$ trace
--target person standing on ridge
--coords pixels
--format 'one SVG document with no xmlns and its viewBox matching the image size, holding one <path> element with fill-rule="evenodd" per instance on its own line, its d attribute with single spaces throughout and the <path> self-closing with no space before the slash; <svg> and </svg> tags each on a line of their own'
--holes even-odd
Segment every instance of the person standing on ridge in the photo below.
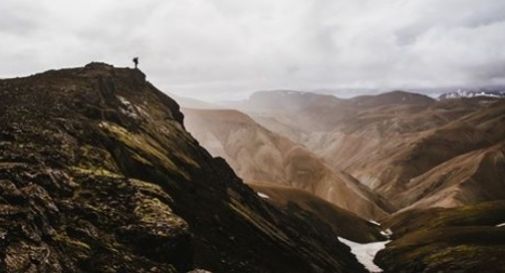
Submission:
<svg viewBox="0 0 505 273">
<path fill-rule="evenodd" d="M 133 61 L 134 65 L 134 68 L 137 69 L 139 61 L 139 58 L 138 57 L 134 57 L 132 61 Z"/>
</svg>

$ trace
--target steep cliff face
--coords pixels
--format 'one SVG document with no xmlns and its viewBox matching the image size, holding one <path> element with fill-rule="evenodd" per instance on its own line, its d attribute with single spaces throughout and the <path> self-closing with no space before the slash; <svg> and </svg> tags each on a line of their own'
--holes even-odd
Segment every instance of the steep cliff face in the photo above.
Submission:
<svg viewBox="0 0 505 273">
<path fill-rule="evenodd" d="M 145 80 L 145 76 L 138 70 L 113 67 L 105 64 L 93 63 L 83 68 L 52 71 L 28 77 L 0 81 L 0 272 L 186 272 L 196 268 L 220 272 L 364 272 L 363 268 L 331 231 L 329 226 L 312 217 L 289 214 L 266 203 L 237 177 L 224 160 L 212 157 L 185 131 L 178 105 Z"/>
</svg>

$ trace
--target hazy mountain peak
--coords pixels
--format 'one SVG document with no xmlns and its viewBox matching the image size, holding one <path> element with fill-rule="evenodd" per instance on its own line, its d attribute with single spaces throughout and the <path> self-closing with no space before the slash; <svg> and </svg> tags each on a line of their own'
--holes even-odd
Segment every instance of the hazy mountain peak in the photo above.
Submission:
<svg viewBox="0 0 505 273">
<path fill-rule="evenodd" d="M 350 99 L 352 101 L 361 106 L 374 106 L 390 104 L 429 104 L 435 102 L 435 99 L 429 97 L 425 95 L 404 91 L 398 90 L 387 92 L 376 95 L 370 95 L 360 96 Z"/>
</svg>

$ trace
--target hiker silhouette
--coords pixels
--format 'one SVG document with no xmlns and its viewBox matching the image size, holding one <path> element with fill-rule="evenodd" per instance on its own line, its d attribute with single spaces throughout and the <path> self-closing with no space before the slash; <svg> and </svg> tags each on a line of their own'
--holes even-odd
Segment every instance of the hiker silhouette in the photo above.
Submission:
<svg viewBox="0 0 505 273">
<path fill-rule="evenodd" d="M 138 57 L 134 57 L 132 61 L 133 61 L 135 68 L 136 69 L 137 69 L 139 61 L 139 58 Z"/>
</svg>

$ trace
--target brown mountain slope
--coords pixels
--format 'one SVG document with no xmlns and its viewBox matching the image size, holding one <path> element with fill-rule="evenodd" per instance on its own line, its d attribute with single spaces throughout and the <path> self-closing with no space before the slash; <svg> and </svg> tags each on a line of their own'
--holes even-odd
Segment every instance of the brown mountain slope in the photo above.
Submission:
<svg viewBox="0 0 505 273">
<path fill-rule="evenodd" d="M 348 100 L 355 105 L 364 108 L 368 108 L 380 106 L 391 105 L 429 105 L 435 102 L 435 100 L 431 98 L 424 95 L 402 91 L 397 90 L 376 95 L 368 95 L 355 97 Z"/>
<path fill-rule="evenodd" d="M 0 272 L 71 272 L 187 272 L 197 267 L 216 272 L 365 272 L 363 268 L 345 246 L 333 235 L 329 226 L 319 220 L 294 217 L 262 200 L 238 178 L 224 160 L 211 157 L 184 129 L 178 105 L 146 81 L 144 75 L 138 70 L 93 63 L 81 68 L 52 71 L 28 77 L 0 81 Z"/>
<path fill-rule="evenodd" d="M 362 128 L 365 123 L 373 123 L 377 121 L 373 109 L 377 109 L 388 110 L 392 114 L 405 109 L 419 109 L 427 107 L 435 101 L 427 96 L 400 91 L 396 91 L 373 96 L 363 96 L 350 99 L 339 99 L 330 95 L 323 95 L 305 92 L 286 91 L 255 92 L 248 100 L 231 105 L 232 108 L 241 110 L 253 116 L 259 115 L 262 116 L 272 117 L 285 124 L 308 133 L 313 132 L 328 132 L 340 127 L 342 125 L 350 125 L 350 121 L 359 122 L 355 128 Z M 398 108 L 398 110 L 390 108 Z"/>
<path fill-rule="evenodd" d="M 410 183 L 411 179 L 419 177 L 447 161 L 464 154 L 490 147 L 505 139 L 505 102 L 495 99 L 481 98 L 435 101 L 424 96 L 402 92 L 392 92 L 376 96 L 359 97 L 347 100 L 329 101 L 319 106 L 311 102 L 295 112 L 288 109 L 263 110 L 251 115 L 259 122 L 271 130 L 300 143 L 319 156 L 333 169 L 344 170 L 372 189 L 389 198 L 399 208 L 411 204 L 412 199 L 409 195 L 409 189 L 418 183 Z M 483 194 L 472 200 L 490 200 Z M 428 191 L 433 190 L 428 183 L 424 186 L 417 186 Z M 317 124 L 318 131 L 310 131 L 315 125 L 305 126 L 310 123 Z M 427 196 L 437 194 L 427 192 L 419 195 Z M 434 205 L 444 201 L 430 202 Z M 448 194 L 448 203 L 453 203 Z M 484 186 L 488 181 L 480 181 Z M 461 198 L 470 202 L 471 198 Z"/>
<path fill-rule="evenodd" d="M 402 207 L 409 206 L 405 209 L 412 207 L 429 207 L 433 206 L 442 207 L 452 207 L 467 204 L 474 204 L 483 201 L 505 199 L 505 143 L 503 142 L 496 145 L 486 148 L 470 152 L 456 157 L 443 163 L 423 174 L 410 180 L 406 186 L 408 190 L 400 193 L 399 198 L 403 202 Z"/>
<path fill-rule="evenodd" d="M 343 172 L 333 170 L 317 157 L 302 146 L 294 143 L 288 139 L 271 132 L 258 124 L 248 116 L 235 110 L 206 110 L 184 109 L 187 129 L 213 154 L 225 158 L 237 173 L 247 181 L 286 185 L 306 190 L 326 200 L 366 218 L 375 219 L 383 217 L 390 208 L 386 201 L 371 192 L 351 176 Z"/>
<path fill-rule="evenodd" d="M 499 273 L 505 271 L 505 219 L 505 201 L 496 201 L 447 209 L 442 208 L 420 209 L 415 209 L 396 214 L 383 222 L 383 226 L 391 228 L 393 232 L 393 241 L 377 254 L 375 262 L 383 268 L 385 273 L 394 273 L 399 272 L 412 273 L 425 272 L 429 273 L 442 272 L 462 272 L 466 273 L 479 272 Z"/>
<path fill-rule="evenodd" d="M 475 112 L 471 113 L 437 128 L 421 132 L 409 139 L 405 146 L 391 154 L 387 159 L 370 164 L 367 168 L 367 172 L 372 172 L 383 171 L 377 177 L 380 183 L 376 189 L 387 196 L 392 196 L 406 189 L 406 185 L 409 180 L 426 172 L 440 164 L 457 156 L 479 149 L 489 147 L 505 139 L 505 101 L 498 101 L 488 107 Z"/>
<path fill-rule="evenodd" d="M 283 209 L 290 211 L 291 214 L 299 214 L 302 218 L 307 215 L 314 216 L 330 225 L 334 233 L 339 236 L 356 242 L 365 243 L 376 241 L 382 241 L 387 239 L 381 233 L 382 229 L 378 224 L 364 220 L 355 214 L 340 208 L 308 192 L 290 187 L 273 185 L 257 184 L 249 184 L 254 189 L 267 201 Z"/>
</svg>

